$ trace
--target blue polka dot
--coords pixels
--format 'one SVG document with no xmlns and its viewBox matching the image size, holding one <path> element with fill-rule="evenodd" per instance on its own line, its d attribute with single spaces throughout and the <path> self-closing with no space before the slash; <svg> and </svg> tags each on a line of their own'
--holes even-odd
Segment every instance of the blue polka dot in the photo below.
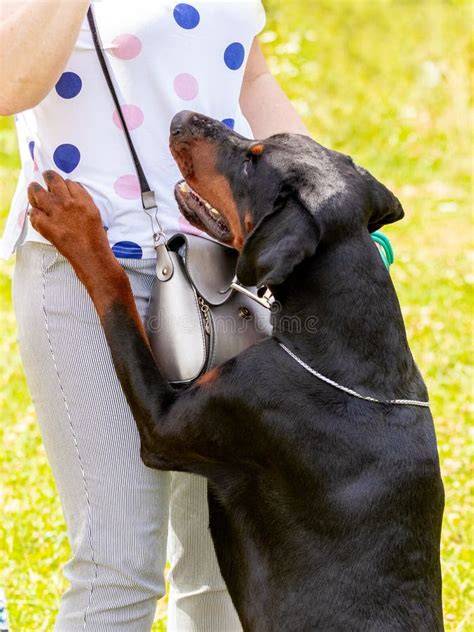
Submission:
<svg viewBox="0 0 474 632">
<path fill-rule="evenodd" d="M 78 165 L 80 161 L 80 153 L 78 148 L 71 144 L 61 144 L 55 150 L 53 156 L 54 163 L 60 170 L 66 173 L 71 173 Z"/>
<path fill-rule="evenodd" d="M 69 99 L 73 98 L 78 95 L 81 90 L 82 86 L 82 80 L 76 73 L 72 72 L 64 72 L 56 84 L 55 88 L 58 95 L 65 99 Z"/>
<path fill-rule="evenodd" d="M 129 241 L 121 241 L 116 243 L 112 247 L 112 251 L 114 252 L 115 256 L 120 258 L 141 259 L 142 257 L 142 249 L 137 243 Z"/>
<path fill-rule="evenodd" d="M 221 121 L 224 124 L 231 129 L 234 129 L 235 124 L 235 120 L 231 118 L 227 118 Z"/>
<path fill-rule="evenodd" d="M 242 65 L 244 60 L 245 54 L 245 49 L 241 43 L 236 42 L 229 45 L 226 49 L 224 53 L 224 59 L 225 63 L 230 70 L 235 70 L 239 69 Z"/>
<path fill-rule="evenodd" d="M 184 3 L 179 3 L 175 8 L 173 14 L 176 21 L 179 26 L 185 29 L 193 29 L 199 24 L 200 20 L 200 15 L 196 8 L 188 4 Z"/>
<path fill-rule="evenodd" d="M 28 145 L 30 154 L 32 159 L 33 161 L 34 159 L 34 151 L 35 145 L 34 141 L 30 141 Z"/>
</svg>

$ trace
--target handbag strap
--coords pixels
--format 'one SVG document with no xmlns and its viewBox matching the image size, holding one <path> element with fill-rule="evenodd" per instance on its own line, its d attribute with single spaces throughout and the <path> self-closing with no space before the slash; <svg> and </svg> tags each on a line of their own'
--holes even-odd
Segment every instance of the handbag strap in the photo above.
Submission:
<svg viewBox="0 0 474 632">
<path fill-rule="evenodd" d="M 160 238 L 167 239 L 158 220 L 156 212 L 157 206 L 155 195 L 148 182 L 134 146 L 121 108 L 107 63 L 103 53 L 99 35 L 92 10 L 92 6 L 89 6 L 87 17 L 91 32 L 94 45 L 102 71 L 116 108 L 134 164 L 139 182 L 141 193 L 141 197 L 143 208 L 146 212 L 155 208 L 155 220 L 158 227 L 158 231 L 154 231 L 152 215 L 150 215 L 155 243 L 155 247 L 159 244 Z"/>
<path fill-rule="evenodd" d="M 157 256 L 156 275 L 162 281 L 168 281 L 173 274 L 174 268 L 169 252 L 165 234 L 157 217 L 157 206 L 154 192 L 150 187 L 132 141 L 113 83 L 111 75 L 104 56 L 91 5 L 89 6 L 87 17 L 99 62 L 118 114 L 136 170 L 140 186 L 142 203 L 145 212 L 155 209 L 154 217 L 159 231 L 154 231 L 153 217 L 149 214 L 152 225 L 153 235 Z M 269 308 L 270 304 L 266 295 L 262 298 L 252 293 L 238 283 L 235 277 L 230 287 L 245 294 L 257 302 Z"/>
</svg>

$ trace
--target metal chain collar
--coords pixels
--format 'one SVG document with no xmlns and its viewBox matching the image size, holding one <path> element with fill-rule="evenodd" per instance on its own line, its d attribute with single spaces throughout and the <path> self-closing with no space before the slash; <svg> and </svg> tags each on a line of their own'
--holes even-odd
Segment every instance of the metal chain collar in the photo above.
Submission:
<svg viewBox="0 0 474 632">
<path fill-rule="evenodd" d="M 341 385 L 319 373 L 299 358 L 283 344 L 279 342 L 280 347 L 299 364 L 305 369 L 313 375 L 324 382 L 354 397 L 364 400 L 377 403 L 395 405 L 404 405 L 424 407 L 430 408 L 430 401 L 426 402 L 406 399 L 382 400 L 373 397 L 361 395 L 361 394 L 351 389 Z"/>
</svg>

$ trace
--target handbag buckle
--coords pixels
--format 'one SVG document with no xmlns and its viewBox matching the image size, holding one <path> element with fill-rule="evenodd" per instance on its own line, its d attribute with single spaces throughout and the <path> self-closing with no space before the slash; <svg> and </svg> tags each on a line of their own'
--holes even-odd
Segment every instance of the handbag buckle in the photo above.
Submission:
<svg viewBox="0 0 474 632">
<path fill-rule="evenodd" d="M 263 306 L 270 311 L 272 309 L 273 297 L 268 289 L 262 297 L 254 293 L 247 288 L 243 286 L 238 282 L 237 277 L 234 277 L 234 279 L 230 285 L 230 287 L 236 291 L 241 293 Z"/>
<path fill-rule="evenodd" d="M 145 210 L 149 210 L 157 207 L 155 196 L 155 192 L 150 190 L 151 191 L 143 191 L 141 197 L 142 197 L 142 201 L 143 207 Z"/>
<path fill-rule="evenodd" d="M 155 246 L 155 250 L 157 254 L 156 270 L 156 274 L 157 278 L 161 281 L 168 281 L 172 277 L 174 270 L 174 266 L 167 247 L 166 243 L 162 243 Z"/>
</svg>

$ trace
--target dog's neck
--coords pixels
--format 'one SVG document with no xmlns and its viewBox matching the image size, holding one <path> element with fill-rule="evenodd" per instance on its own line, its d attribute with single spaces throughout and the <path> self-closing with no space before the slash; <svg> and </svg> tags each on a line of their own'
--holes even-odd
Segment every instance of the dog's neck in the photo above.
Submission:
<svg viewBox="0 0 474 632">
<path fill-rule="evenodd" d="M 364 232 L 340 243 L 330 244 L 321 243 L 314 257 L 297 267 L 284 284 L 272 289 L 280 309 L 273 317 L 274 335 L 314 368 L 346 386 L 389 398 L 396 397 L 421 397 L 426 395 L 425 387 L 409 349 L 401 311 L 391 279 L 368 233 Z"/>
</svg>

